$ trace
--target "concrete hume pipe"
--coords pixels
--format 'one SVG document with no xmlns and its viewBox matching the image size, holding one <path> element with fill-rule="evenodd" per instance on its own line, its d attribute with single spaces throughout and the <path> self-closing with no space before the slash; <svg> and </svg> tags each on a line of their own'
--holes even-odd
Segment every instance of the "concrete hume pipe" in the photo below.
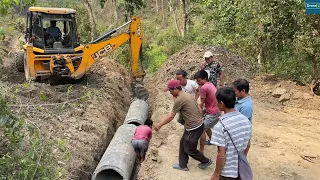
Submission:
<svg viewBox="0 0 320 180">
<path fill-rule="evenodd" d="M 114 136 L 108 147 L 96 168 L 92 177 L 92 180 L 130 180 L 133 168 L 136 158 L 136 154 L 132 146 L 131 141 L 135 131 L 136 126 L 132 124 L 124 124 L 119 127 Z"/>
<path fill-rule="evenodd" d="M 146 101 L 138 99 L 136 99 L 136 100 L 132 102 L 129 109 L 126 117 L 124 123 L 125 124 L 143 125 L 148 116 L 148 104 Z"/>
</svg>

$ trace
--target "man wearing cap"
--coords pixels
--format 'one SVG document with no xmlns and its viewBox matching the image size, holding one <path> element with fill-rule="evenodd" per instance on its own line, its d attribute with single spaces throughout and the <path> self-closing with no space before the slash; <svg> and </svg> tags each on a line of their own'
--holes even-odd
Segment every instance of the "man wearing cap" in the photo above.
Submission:
<svg viewBox="0 0 320 180">
<path fill-rule="evenodd" d="M 210 51 L 206 51 L 203 56 L 205 60 L 201 67 L 201 70 L 203 70 L 207 71 L 208 75 L 208 80 L 211 82 L 218 88 L 218 77 L 219 79 L 219 86 L 221 87 L 223 86 L 222 69 L 221 65 L 216 61 L 214 56 L 212 52 Z"/>
<path fill-rule="evenodd" d="M 155 131 L 159 131 L 163 125 L 167 124 L 175 118 L 176 113 L 180 112 L 182 117 L 185 121 L 185 129 L 180 141 L 179 154 L 179 162 L 173 165 L 173 168 L 178 170 L 189 171 L 187 164 L 188 164 L 189 156 L 199 161 L 198 168 L 204 169 L 213 163 L 212 161 L 203 155 L 197 148 L 198 141 L 202 134 L 204 130 L 204 126 L 202 118 L 200 113 L 198 109 L 198 105 L 194 97 L 190 94 L 183 91 L 179 80 L 170 80 L 165 91 L 169 91 L 173 97 L 176 97 L 171 113 L 155 126 Z"/>
</svg>

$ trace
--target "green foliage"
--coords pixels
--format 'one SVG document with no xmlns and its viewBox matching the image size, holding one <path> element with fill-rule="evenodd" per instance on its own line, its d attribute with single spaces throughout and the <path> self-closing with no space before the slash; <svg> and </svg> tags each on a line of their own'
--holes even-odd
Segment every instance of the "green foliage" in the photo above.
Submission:
<svg viewBox="0 0 320 180">
<path fill-rule="evenodd" d="M 318 66 L 319 60 L 319 26 L 320 16 L 305 15 L 305 2 L 298 0 L 287 1 L 283 0 L 203 0 L 202 3 L 204 9 L 211 10 L 197 17 L 197 21 L 206 27 L 201 27 L 196 24 L 193 28 L 200 34 L 195 39 L 197 43 L 204 44 L 220 44 L 236 52 L 241 56 L 251 61 L 256 62 L 259 54 L 265 70 L 266 71 L 302 82 L 309 82 L 310 80 L 319 78 L 319 70 Z"/>
<path fill-rule="evenodd" d="M 0 39 L 2 42 L 5 38 L 5 33 L 3 27 L 0 27 Z"/>
<path fill-rule="evenodd" d="M 157 45 L 152 46 L 151 44 L 146 50 L 144 54 L 146 56 L 144 56 L 147 62 L 148 70 L 151 72 L 155 72 L 160 66 L 167 58 L 167 57 L 164 53 L 164 47 L 156 46 Z"/>
<path fill-rule="evenodd" d="M 119 6 L 119 8 L 124 10 L 125 12 L 125 19 L 127 20 L 133 15 L 135 10 L 139 10 L 143 7 L 145 7 L 145 0 L 117 0 L 117 6 Z M 99 1 L 101 8 L 103 8 L 105 4 L 106 0 L 99 0 Z"/>
<path fill-rule="evenodd" d="M 65 144 L 60 141 L 56 142 L 49 142 L 43 139 L 37 126 L 30 122 L 24 121 L 12 115 L 10 111 L 7 109 L 6 104 L 2 98 L 0 98 L 0 131 L 2 139 L 0 141 L 1 148 L 0 149 L 0 179 L 6 180 L 17 179 L 59 179 L 63 177 L 61 170 L 56 168 L 56 161 L 51 154 L 56 143 L 59 150 L 63 149 L 66 154 L 70 154 L 66 148 Z"/>
<path fill-rule="evenodd" d="M 131 60 L 130 47 L 129 43 L 126 43 L 120 46 L 112 52 L 111 57 L 116 60 L 121 64 L 128 68 L 130 67 Z"/>
<path fill-rule="evenodd" d="M 39 98 L 41 101 L 46 101 L 47 97 L 46 97 L 45 93 L 41 92 L 40 91 Z"/>
<path fill-rule="evenodd" d="M 90 24 L 89 16 L 88 12 L 83 4 L 78 4 L 72 7 L 77 11 L 76 22 L 77 20 L 77 28 L 78 32 L 80 35 L 80 39 L 81 43 L 85 43 L 90 42 L 91 39 L 90 30 L 91 29 Z"/>
<path fill-rule="evenodd" d="M 11 6 L 22 7 L 22 8 L 35 3 L 35 0 L 1 0 L 0 3 L 0 15 L 6 15 Z"/>
</svg>

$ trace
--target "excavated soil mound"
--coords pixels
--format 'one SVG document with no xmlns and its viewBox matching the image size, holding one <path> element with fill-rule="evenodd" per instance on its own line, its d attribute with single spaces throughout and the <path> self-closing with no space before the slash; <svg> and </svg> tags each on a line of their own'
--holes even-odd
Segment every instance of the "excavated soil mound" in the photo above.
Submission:
<svg viewBox="0 0 320 180">
<path fill-rule="evenodd" d="M 239 78 L 244 78 L 249 80 L 255 77 L 256 74 L 255 67 L 250 63 L 233 53 L 229 51 L 225 48 L 220 46 L 209 46 L 191 45 L 186 47 L 179 52 L 171 56 L 159 69 L 156 74 L 153 75 L 146 78 L 146 86 L 151 94 L 151 103 L 154 110 L 155 107 L 154 102 L 159 90 L 160 91 L 166 87 L 166 83 L 171 79 L 175 79 L 175 72 L 180 69 L 182 69 L 188 72 L 190 78 L 192 78 L 195 73 L 200 70 L 200 65 L 204 62 L 203 55 L 205 51 L 210 50 L 214 54 L 216 54 L 216 58 L 219 63 L 223 66 L 223 81 L 230 85 L 233 81 Z"/>
<path fill-rule="evenodd" d="M 161 67 L 158 71 L 157 76 L 162 82 L 166 82 L 174 77 L 175 71 L 179 69 L 184 69 L 189 73 L 189 77 L 191 77 L 199 70 L 202 63 L 204 62 L 203 55 L 205 51 L 210 50 L 214 54 L 216 54 L 217 60 L 223 67 L 224 81 L 229 84 L 234 80 L 239 78 L 243 78 L 250 79 L 255 76 L 255 70 L 254 66 L 238 56 L 224 48 L 219 46 L 198 46 L 192 45 L 194 46 L 188 46 L 179 52 L 170 57 Z"/>
<path fill-rule="evenodd" d="M 24 74 L 16 72 L 15 68 L 7 63 L 0 67 L 0 86 L 1 94 L 4 94 L 9 106 L 16 115 L 38 126 L 41 131 L 41 135 L 46 139 L 55 140 L 61 139 L 65 142 L 71 154 L 70 158 L 59 157 L 61 153 L 59 149 L 55 149 L 54 154 L 57 159 L 56 165 L 64 169 L 65 179 L 90 179 L 91 175 L 112 138 L 116 130 L 123 122 L 130 103 L 130 88 L 127 70 L 116 63 L 106 59 L 95 64 L 91 71 L 92 71 L 83 82 L 79 84 L 51 86 L 43 83 L 30 83 L 24 82 Z"/>
</svg>

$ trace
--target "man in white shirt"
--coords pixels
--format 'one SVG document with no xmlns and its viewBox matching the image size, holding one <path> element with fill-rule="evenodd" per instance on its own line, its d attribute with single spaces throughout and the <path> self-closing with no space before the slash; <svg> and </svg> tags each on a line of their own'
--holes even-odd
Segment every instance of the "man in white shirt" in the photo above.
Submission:
<svg viewBox="0 0 320 180">
<path fill-rule="evenodd" d="M 195 81 L 188 79 L 187 78 L 188 73 L 186 71 L 182 70 L 178 70 L 176 73 L 176 79 L 179 80 L 182 88 L 182 91 L 186 92 L 192 95 L 197 100 L 199 98 L 200 92 L 200 88 L 198 84 Z M 184 125 L 184 121 L 182 117 L 179 112 L 177 120 L 180 124 Z"/>
<path fill-rule="evenodd" d="M 194 96 L 196 100 L 199 98 L 200 90 L 199 86 L 195 81 L 188 79 L 187 80 L 187 75 L 188 75 L 186 71 L 182 70 L 178 70 L 176 73 L 176 79 L 179 80 L 183 91 L 188 93 Z"/>
</svg>

